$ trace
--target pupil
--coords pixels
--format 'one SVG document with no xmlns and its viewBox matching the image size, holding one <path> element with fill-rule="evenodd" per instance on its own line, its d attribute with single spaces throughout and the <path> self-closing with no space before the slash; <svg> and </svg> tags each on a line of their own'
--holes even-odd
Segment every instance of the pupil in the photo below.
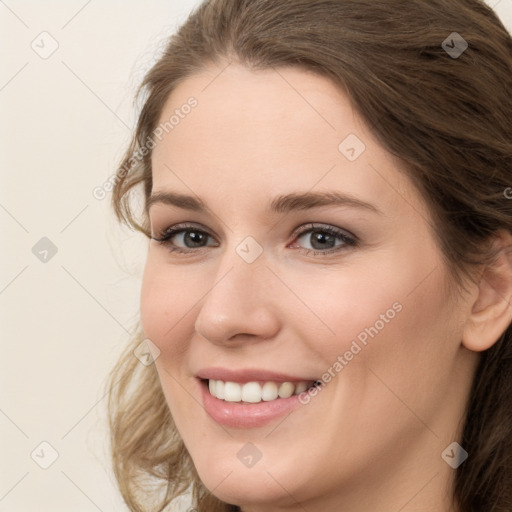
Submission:
<svg viewBox="0 0 512 512">
<path fill-rule="evenodd" d="M 192 246 L 196 246 L 200 244 L 202 240 L 203 236 L 201 233 L 193 232 L 194 231 L 190 232 L 185 233 L 185 241 L 186 245 L 188 245 L 187 241 L 191 241 Z"/>
<path fill-rule="evenodd" d="M 312 246 L 316 249 L 325 249 L 327 245 L 332 246 L 328 243 L 334 241 L 334 239 L 332 235 L 318 232 L 320 233 L 315 234 L 313 238 Z M 321 244 L 317 247 L 315 247 L 315 242 Z"/>
</svg>

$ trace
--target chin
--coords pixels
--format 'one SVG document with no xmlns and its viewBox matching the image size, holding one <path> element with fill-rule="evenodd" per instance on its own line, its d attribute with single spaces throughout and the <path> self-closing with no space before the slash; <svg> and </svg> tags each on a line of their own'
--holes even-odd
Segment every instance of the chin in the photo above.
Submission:
<svg viewBox="0 0 512 512">
<path fill-rule="evenodd" d="M 289 495 L 263 467 L 259 468 L 255 467 L 249 468 L 237 467 L 240 463 L 234 465 L 222 464 L 211 465 L 211 461 L 205 461 L 205 467 L 196 466 L 200 478 L 203 483 L 217 498 L 226 503 L 241 506 L 272 504 L 275 507 L 281 500 L 286 499 Z"/>
</svg>

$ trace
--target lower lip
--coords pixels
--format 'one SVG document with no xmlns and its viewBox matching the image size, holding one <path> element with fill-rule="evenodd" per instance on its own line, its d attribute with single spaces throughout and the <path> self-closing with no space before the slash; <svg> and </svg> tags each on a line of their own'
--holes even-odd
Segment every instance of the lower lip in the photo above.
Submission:
<svg viewBox="0 0 512 512">
<path fill-rule="evenodd" d="M 253 428 L 263 426 L 304 404 L 299 401 L 299 395 L 294 395 L 288 398 L 279 398 L 272 401 L 255 403 L 229 402 L 219 399 L 211 395 L 209 391 L 207 382 L 200 380 L 200 385 L 203 405 L 206 411 L 213 420 L 220 424 L 228 427 L 241 428 Z"/>
</svg>

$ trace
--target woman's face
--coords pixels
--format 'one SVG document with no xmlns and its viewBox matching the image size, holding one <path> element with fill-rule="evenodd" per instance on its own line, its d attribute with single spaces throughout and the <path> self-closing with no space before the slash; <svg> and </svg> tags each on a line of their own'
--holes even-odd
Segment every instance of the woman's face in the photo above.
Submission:
<svg viewBox="0 0 512 512">
<path fill-rule="evenodd" d="M 232 63 L 229 67 L 209 68 L 179 84 L 164 107 L 153 153 L 153 196 L 149 210 L 153 238 L 164 238 L 169 228 L 184 229 L 162 242 L 150 240 L 141 296 L 141 317 L 145 335 L 161 350 L 155 364 L 169 408 L 202 481 L 220 499 L 254 511 L 300 503 L 307 511 L 321 505 L 372 505 L 384 511 L 386 502 L 411 506 L 438 489 L 453 471 L 441 457 L 442 451 L 457 438 L 476 355 L 461 347 L 461 334 L 467 308 L 447 296 L 448 274 L 431 232 L 429 211 L 396 160 L 376 142 L 344 94 L 327 79 L 298 69 L 252 71 Z M 321 387 L 286 398 L 319 380 Z M 211 396 L 207 380 L 217 381 L 211 389 L 224 399 Z"/>
</svg>

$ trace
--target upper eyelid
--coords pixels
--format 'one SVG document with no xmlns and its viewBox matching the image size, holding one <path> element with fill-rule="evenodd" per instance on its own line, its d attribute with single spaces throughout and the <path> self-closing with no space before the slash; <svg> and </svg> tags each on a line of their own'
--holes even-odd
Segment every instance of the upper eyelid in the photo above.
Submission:
<svg viewBox="0 0 512 512">
<path fill-rule="evenodd" d="M 177 223 L 163 229 L 161 233 L 176 231 L 189 230 L 196 229 L 199 231 L 203 231 L 213 236 L 214 236 L 209 229 L 199 224 L 193 223 Z M 338 227 L 328 223 L 311 222 L 302 224 L 293 230 L 293 234 L 303 230 L 312 229 L 333 228 L 337 230 L 343 231 L 351 234 L 348 230 Z"/>
<path fill-rule="evenodd" d="M 158 235 L 160 238 L 164 237 L 169 233 L 173 233 L 173 235 L 177 234 L 182 231 L 195 230 L 203 232 L 210 236 L 215 237 L 211 232 L 211 231 L 204 227 L 199 225 L 182 223 L 180 223 L 167 227 L 160 231 L 157 230 L 157 234 L 150 236 L 153 238 Z"/>
<path fill-rule="evenodd" d="M 334 234 L 340 236 L 344 235 L 358 242 L 359 238 L 351 232 L 345 229 L 331 224 L 310 222 L 310 223 L 302 224 L 293 230 L 291 235 L 295 238 L 302 236 L 312 231 L 319 230 L 334 231 Z M 206 234 L 212 238 L 216 239 L 216 235 L 212 234 L 208 229 L 200 225 L 192 223 L 179 223 L 166 228 L 157 236 L 152 235 L 151 238 L 158 241 L 173 237 L 185 231 L 193 230 L 195 229 Z"/>
</svg>

